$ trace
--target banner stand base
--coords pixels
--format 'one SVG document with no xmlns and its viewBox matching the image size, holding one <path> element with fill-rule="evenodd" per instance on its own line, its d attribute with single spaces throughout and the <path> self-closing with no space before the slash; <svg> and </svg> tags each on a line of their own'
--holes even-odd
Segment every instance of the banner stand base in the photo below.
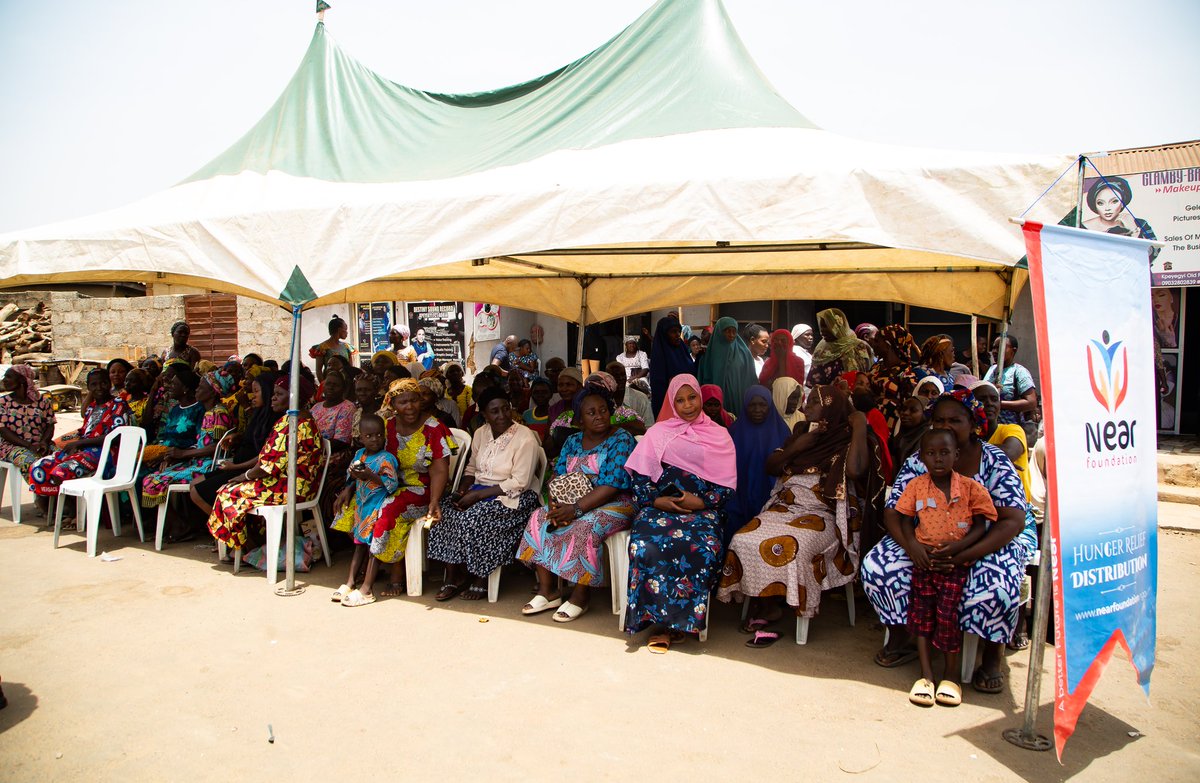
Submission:
<svg viewBox="0 0 1200 783">
<path fill-rule="evenodd" d="M 1024 749 L 1036 751 L 1049 751 L 1054 747 L 1053 742 L 1049 739 L 1041 735 L 1035 734 L 1028 736 L 1024 735 L 1023 731 L 1019 729 L 1007 729 L 1002 734 L 1005 740 L 1012 744 Z"/>
<path fill-rule="evenodd" d="M 296 584 L 292 589 L 288 589 L 286 585 L 282 585 L 274 590 L 275 594 L 284 597 L 288 597 L 300 595 L 305 592 L 305 587 Z"/>
</svg>

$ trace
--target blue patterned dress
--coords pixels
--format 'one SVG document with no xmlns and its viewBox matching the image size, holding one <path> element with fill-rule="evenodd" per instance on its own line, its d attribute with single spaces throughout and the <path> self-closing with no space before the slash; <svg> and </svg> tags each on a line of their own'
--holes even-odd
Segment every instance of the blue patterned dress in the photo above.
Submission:
<svg viewBox="0 0 1200 783">
<path fill-rule="evenodd" d="M 606 504 L 590 510 L 568 524 L 557 528 L 551 526 L 548 518 L 549 506 L 544 504 L 531 515 L 518 551 L 517 559 L 532 565 L 539 565 L 573 584 L 600 586 L 606 585 L 602 557 L 603 541 L 614 533 L 629 528 L 635 508 L 631 491 L 632 481 L 623 466 L 636 444 L 635 439 L 624 429 L 615 429 L 610 436 L 591 450 L 583 450 L 580 431 L 567 438 L 554 472 L 556 476 L 578 471 L 586 473 L 595 486 L 608 486 L 618 490 L 618 494 Z"/>
<path fill-rule="evenodd" d="M 959 609 L 959 624 L 962 629 L 994 642 L 1010 642 L 1017 624 L 1020 588 L 1027 563 L 1037 549 L 1037 533 L 1033 515 L 1025 499 L 1023 484 L 1011 461 L 999 448 L 985 443 L 982 447 L 979 470 L 973 478 L 987 488 L 997 508 L 1020 508 L 1025 514 L 1025 528 L 1010 542 L 997 551 L 972 564 Z M 884 625 L 897 626 L 906 625 L 913 564 L 904 549 L 889 536 L 885 536 L 862 560 L 860 576 L 863 588 Z M 918 454 L 913 454 L 902 466 L 895 480 L 886 508 L 893 508 L 900 494 L 912 479 L 927 471 Z"/>
<path fill-rule="evenodd" d="M 637 473 L 632 476 L 635 499 L 639 510 L 632 524 L 629 548 L 630 567 L 626 631 L 632 634 L 658 623 L 673 631 L 697 632 L 706 627 L 710 592 L 714 588 L 721 569 L 723 524 L 720 509 L 733 493 L 732 489 L 708 482 L 665 463 L 658 483 Z M 688 487 L 705 503 L 705 509 L 694 513 L 679 515 L 658 510 L 653 505 L 659 485 L 676 481 Z"/>
</svg>

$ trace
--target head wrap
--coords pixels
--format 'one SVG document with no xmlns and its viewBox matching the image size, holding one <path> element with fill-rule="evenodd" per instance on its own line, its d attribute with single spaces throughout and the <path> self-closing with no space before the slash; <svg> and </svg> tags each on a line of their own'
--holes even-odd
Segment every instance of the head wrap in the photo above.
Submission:
<svg viewBox="0 0 1200 783">
<path fill-rule="evenodd" d="M 305 375 L 301 374 L 298 379 L 298 404 L 301 408 L 307 405 L 315 393 L 316 389 L 316 385 Z M 290 389 L 290 379 L 288 375 L 282 374 L 277 379 L 275 383 L 275 388 L 279 388 Z"/>
<path fill-rule="evenodd" d="M 895 351 L 902 364 L 912 364 L 918 359 L 917 347 L 911 335 L 903 325 L 897 324 L 890 324 L 879 330 L 879 337 Z"/>
<path fill-rule="evenodd" d="M 1086 195 L 1086 201 L 1090 209 L 1094 212 L 1098 212 L 1096 204 L 1097 198 L 1100 191 L 1106 189 L 1112 190 L 1119 198 L 1123 208 L 1128 206 L 1132 198 L 1132 190 L 1127 180 L 1121 177 L 1112 176 L 1096 180 L 1090 187 Z"/>
<path fill-rule="evenodd" d="M 986 387 L 991 389 L 999 398 L 1000 393 L 998 389 L 993 383 L 989 381 L 972 378 L 972 383 L 964 384 L 969 391 L 973 393 L 977 389 L 981 387 Z M 960 380 L 965 380 L 972 376 L 967 376 L 960 376 Z"/>
<path fill-rule="evenodd" d="M 664 463 L 697 476 L 706 481 L 733 489 L 737 487 L 737 472 L 732 441 L 727 430 L 712 420 L 702 410 L 690 423 L 677 416 L 674 407 L 674 399 L 682 387 L 689 386 L 699 394 L 700 384 L 691 374 L 679 374 L 672 379 L 665 392 L 663 405 L 657 422 L 649 428 L 624 464 L 628 471 L 645 476 L 655 482 L 661 477 Z"/>
<path fill-rule="evenodd" d="M 879 328 L 873 324 L 865 322 L 856 326 L 854 331 L 856 336 L 863 341 L 869 341 L 873 336 L 879 332 Z"/>
<path fill-rule="evenodd" d="M 208 360 L 200 360 L 195 364 L 194 369 L 198 374 L 203 375 L 213 371 L 217 369 L 216 364 Z"/>
<path fill-rule="evenodd" d="M 622 346 L 631 342 L 635 343 L 635 346 L 639 341 L 639 337 L 636 335 L 624 335 Z"/>
<path fill-rule="evenodd" d="M 422 387 L 432 391 L 436 399 L 442 399 L 444 396 L 444 387 L 441 381 L 435 377 L 427 377 L 419 379 L 418 384 Z"/>
<path fill-rule="evenodd" d="M 573 367 L 567 367 L 560 372 L 558 377 L 561 378 L 565 377 L 573 379 L 581 385 L 583 384 L 583 378 L 580 370 L 572 366 Z"/>
<path fill-rule="evenodd" d="M 390 408 L 394 399 L 401 394 L 408 393 L 415 393 L 419 395 L 421 386 L 418 381 L 411 378 L 402 378 L 394 381 L 390 384 L 383 398 L 383 408 Z"/>
<path fill-rule="evenodd" d="M 794 428 L 795 424 L 804 420 L 803 409 L 804 396 L 802 394 L 795 410 L 790 414 L 786 413 L 788 401 L 797 388 L 803 388 L 797 381 L 789 376 L 785 376 L 776 380 L 771 387 L 771 394 L 773 402 L 777 411 L 790 430 Z"/>
<path fill-rule="evenodd" d="M 929 375 L 918 380 L 913 388 L 913 392 L 912 396 L 917 397 L 921 387 L 926 384 L 933 384 L 937 389 L 939 396 L 947 392 L 946 391 L 940 379 L 933 375 Z"/>
<path fill-rule="evenodd" d="M 232 376 L 216 371 L 211 371 L 204 374 L 203 379 L 213 390 L 219 399 L 220 398 L 228 395 L 232 389 L 234 381 Z"/>
<path fill-rule="evenodd" d="M 794 326 L 791 331 L 791 335 L 794 341 L 798 340 L 804 333 L 812 331 L 812 327 L 807 324 L 801 323 Z"/>
<path fill-rule="evenodd" d="M 190 333 L 190 326 L 187 321 L 181 320 L 173 323 L 170 329 L 170 334 L 173 336 L 176 331 L 181 327 L 185 327 L 189 329 Z"/>
<path fill-rule="evenodd" d="M 610 395 L 616 392 L 618 385 L 613 375 L 605 371 L 598 371 L 589 375 L 584 382 L 584 386 L 600 386 L 606 389 Z"/>
<path fill-rule="evenodd" d="M 735 448 L 737 475 L 737 491 L 725 506 L 727 520 L 725 528 L 726 543 L 732 538 L 732 534 L 757 514 L 766 502 L 775 480 L 765 473 L 765 459 L 777 448 L 784 444 L 791 432 L 773 403 L 771 391 L 761 385 L 753 385 L 746 391 L 742 414 L 728 430 Z M 767 418 L 760 424 L 753 424 L 748 417 L 749 402 L 756 399 L 765 401 L 768 407 Z"/>
<path fill-rule="evenodd" d="M 697 375 L 701 383 L 720 386 L 724 394 L 723 405 L 725 410 L 733 412 L 741 409 L 745 390 L 756 382 L 757 376 L 754 370 L 754 360 L 745 341 L 737 331 L 737 321 L 730 317 L 723 317 L 714 324 L 714 334 L 699 364 Z M 734 337 L 731 342 L 725 338 L 724 332 L 730 328 L 734 329 Z"/>
<path fill-rule="evenodd" d="M 163 372 L 172 367 L 185 366 L 191 369 L 191 364 L 180 358 L 171 358 L 166 360 L 163 366 Z"/>
<path fill-rule="evenodd" d="M 500 386 L 496 385 L 489 387 L 482 392 L 476 400 L 476 410 L 482 415 L 490 403 L 497 399 L 502 399 L 506 401 L 511 401 L 506 390 Z"/>
<path fill-rule="evenodd" d="M 679 344 L 672 344 L 667 335 L 673 330 L 683 330 L 677 318 L 666 316 L 658 321 L 652 342 L 649 373 L 653 412 L 657 416 L 661 410 L 669 383 L 677 375 L 695 373 L 696 365 L 686 341 L 681 338 Z"/>
<path fill-rule="evenodd" d="M 598 396 L 604 401 L 608 408 L 610 416 L 616 411 L 616 403 L 609 389 L 602 384 L 590 382 L 593 376 L 589 376 L 589 380 L 573 398 L 571 402 L 571 408 L 573 416 L 573 423 L 575 427 L 580 427 L 580 409 L 583 402 L 589 396 Z"/>
<path fill-rule="evenodd" d="M 390 332 L 398 335 L 405 339 L 407 339 L 410 335 L 410 331 L 408 326 L 404 324 L 397 324 L 391 327 Z"/>
<path fill-rule="evenodd" d="M 372 364 L 376 359 L 383 358 L 389 360 L 393 366 L 399 364 L 398 356 L 391 350 L 382 350 L 374 353 L 372 360 Z"/>
<path fill-rule="evenodd" d="M 13 364 L 11 369 L 25 379 L 26 391 L 26 399 L 31 402 L 36 402 L 40 396 L 36 371 L 29 364 Z"/>
<path fill-rule="evenodd" d="M 954 377 L 954 387 L 973 391 L 973 384 L 977 384 L 979 380 L 977 377 L 968 373 L 962 373 Z"/>
<path fill-rule="evenodd" d="M 124 366 L 127 372 L 133 369 L 133 365 L 128 361 L 123 358 L 118 357 L 111 360 L 107 363 L 106 368 L 111 371 L 113 366 L 118 364 Z"/>
<path fill-rule="evenodd" d="M 936 353 L 938 349 L 943 342 L 952 342 L 949 337 L 943 334 L 938 334 L 930 337 L 923 342 L 920 351 L 920 364 L 926 366 L 931 366 Z"/>
<path fill-rule="evenodd" d="M 418 380 L 430 378 L 441 380 L 444 376 L 442 369 L 438 367 L 432 367 L 434 368 L 427 369 L 420 373 Z"/>
<path fill-rule="evenodd" d="M 931 416 L 934 409 L 941 403 L 948 400 L 952 400 L 961 405 L 967 411 L 971 427 L 971 432 L 974 437 L 981 437 L 987 430 L 987 418 L 983 406 L 970 391 L 962 390 L 955 391 L 941 395 L 932 402 L 928 409 L 927 414 Z"/>
<path fill-rule="evenodd" d="M 227 357 L 227 363 L 231 362 L 240 364 L 242 360 L 241 357 L 236 354 L 234 354 Z"/>
<path fill-rule="evenodd" d="M 729 414 L 724 408 L 724 396 L 720 387 L 713 384 L 704 384 L 700 388 L 702 403 L 706 403 L 710 400 L 716 399 L 722 406 L 720 411 L 721 423 L 727 428 L 734 422 Z M 706 411 L 704 415 L 708 415 Z"/>
<path fill-rule="evenodd" d="M 442 375 L 446 375 L 451 367 L 456 367 L 465 374 L 465 370 L 463 366 L 460 362 L 451 360 L 446 362 L 441 365 Z"/>
<path fill-rule="evenodd" d="M 822 329 L 822 333 L 828 332 L 833 336 L 828 339 L 823 337 L 813 351 L 813 367 L 825 367 L 840 359 L 844 370 L 868 369 L 865 363 L 870 355 L 870 350 L 866 343 L 859 339 L 850 328 L 843 312 L 835 307 L 817 312 L 817 319 Z"/>
<path fill-rule="evenodd" d="M 793 378 L 799 383 L 804 383 L 806 379 L 806 368 L 804 360 L 793 351 L 793 339 L 790 333 L 783 328 L 770 333 L 770 353 L 758 377 L 759 383 L 765 386 L 769 386 L 774 378 L 781 376 L 787 376 Z"/>
</svg>

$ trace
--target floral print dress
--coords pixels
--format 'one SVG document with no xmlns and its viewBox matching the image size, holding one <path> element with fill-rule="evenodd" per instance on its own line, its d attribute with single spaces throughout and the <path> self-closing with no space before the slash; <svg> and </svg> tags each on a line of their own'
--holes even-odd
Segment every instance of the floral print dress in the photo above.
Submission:
<svg viewBox="0 0 1200 783">
<path fill-rule="evenodd" d="M 206 457 L 194 457 L 145 476 L 142 481 L 142 506 L 149 508 L 158 506 L 166 501 L 170 484 L 189 482 L 193 476 L 211 469 L 212 456 Z M 217 404 L 202 417 L 198 434 L 191 448 L 200 449 L 215 446 L 229 429 L 233 426 L 233 418 L 223 405 Z"/>
<path fill-rule="evenodd" d="M 282 415 L 275 424 L 260 453 L 256 467 L 266 472 L 266 476 L 244 481 L 226 484 L 218 492 L 207 524 L 215 539 L 234 549 L 242 549 L 247 541 L 246 518 L 254 507 L 269 505 L 281 505 L 287 503 L 288 465 L 288 434 L 289 418 Z M 316 492 L 323 461 L 323 446 L 321 437 L 311 416 L 298 419 L 297 429 L 296 498 L 298 503 L 311 500 Z"/>
<path fill-rule="evenodd" d="M 48 425 L 52 431 L 56 421 L 56 416 L 48 399 L 39 395 L 37 401 L 26 401 L 18 405 L 11 396 L 0 399 L 0 427 L 6 428 L 22 439 L 37 444 Z M 33 451 L 0 439 L 0 460 L 10 462 L 28 479 L 31 466 L 40 458 Z"/>
<path fill-rule="evenodd" d="M 68 452 L 59 449 L 33 463 L 29 472 L 30 487 L 35 494 L 43 496 L 57 496 L 59 487 L 51 480 L 56 477 L 59 482 L 91 475 L 97 470 L 102 444 Z M 79 431 L 62 437 L 59 441 L 68 441 L 92 438 L 102 438 L 117 427 L 129 425 L 132 420 L 132 414 L 127 403 L 118 397 L 113 397 L 104 404 L 90 403 L 83 413 L 83 426 Z"/>
<path fill-rule="evenodd" d="M 653 624 L 661 624 L 671 630 L 691 633 L 706 628 L 710 593 L 715 586 L 722 564 L 723 523 L 721 508 L 735 490 L 702 480 L 664 463 L 662 475 L 657 483 L 637 473 L 632 478 L 636 503 L 639 510 L 632 524 L 629 548 L 630 565 L 626 632 L 636 633 Z M 703 510 L 687 514 L 674 514 L 658 510 L 652 505 L 659 493 L 658 487 L 678 481 L 687 486 L 706 504 Z"/>
<path fill-rule="evenodd" d="M 606 585 L 602 556 L 602 548 L 605 540 L 614 533 L 628 528 L 635 511 L 630 474 L 623 468 L 636 443 L 635 439 L 625 430 L 617 429 L 606 439 L 592 449 L 585 451 L 582 446 L 582 432 L 569 437 L 558 459 L 555 475 L 564 475 L 577 471 L 586 474 L 595 486 L 609 486 L 618 490 L 619 494 L 607 503 L 583 514 L 563 527 L 552 527 L 548 518 L 549 506 L 544 504 L 531 515 L 518 551 L 517 559 L 532 565 L 539 565 L 573 584 L 600 586 Z"/>
<path fill-rule="evenodd" d="M 380 536 L 383 508 L 399 487 L 399 465 L 394 455 L 385 450 L 368 455 L 364 449 L 359 449 L 355 456 L 355 461 L 362 461 L 368 469 L 377 474 L 379 480 L 357 481 L 354 494 L 331 527 L 336 530 L 350 534 L 356 544 L 366 545 L 373 554 L 378 554 L 375 550 L 382 549 L 386 541 L 386 531 Z M 347 483 L 356 481 L 347 473 Z"/>
</svg>

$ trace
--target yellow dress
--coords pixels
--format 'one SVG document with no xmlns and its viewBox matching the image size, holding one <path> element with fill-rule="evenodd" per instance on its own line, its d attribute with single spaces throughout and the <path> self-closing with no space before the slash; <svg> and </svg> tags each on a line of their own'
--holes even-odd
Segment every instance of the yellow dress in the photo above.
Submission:
<svg viewBox="0 0 1200 783">
<path fill-rule="evenodd" d="M 998 425 L 988 442 L 992 445 L 999 447 L 1010 437 L 1018 439 L 1023 447 L 1022 455 L 1013 461 L 1014 466 L 1020 476 L 1025 493 L 1026 501 L 1031 498 L 1031 481 L 1029 467 L 1029 457 L 1027 441 L 1023 428 L 1018 424 L 1002 424 Z"/>
</svg>

